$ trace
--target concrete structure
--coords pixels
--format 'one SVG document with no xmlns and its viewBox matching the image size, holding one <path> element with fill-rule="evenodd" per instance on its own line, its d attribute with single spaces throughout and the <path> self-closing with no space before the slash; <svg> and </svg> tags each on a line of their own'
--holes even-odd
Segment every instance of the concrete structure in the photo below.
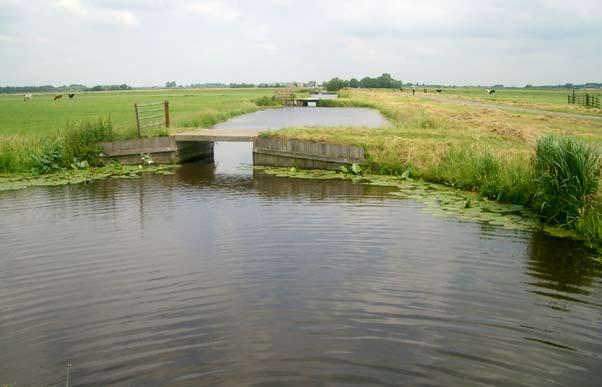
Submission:
<svg viewBox="0 0 602 387">
<path fill-rule="evenodd" d="M 343 165 L 347 165 L 355 163 L 362 164 L 366 162 L 363 148 L 347 145 L 333 144 L 308 141 L 274 138 L 261 138 L 259 137 L 255 139 L 253 149 L 253 165 L 292 167 L 293 166 L 301 168 L 314 169 L 338 169 Z"/>
<path fill-rule="evenodd" d="M 177 142 L 198 142 L 209 141 L 213 142 L 218 141 L 243 142 L 251 142 L 265 129 L 235 129 L 223 128 L 221 129 L 202 129 L 179 133 L 174 136 Z"/>
<path fill-rule="evenodd" d="M 102 157 L 107 160 L 116 160 L 123 164 L 138 164 L 142 163 L 141 154 L 150 154 L 155 163 L 178 163 L 196 160 L 213 160 L 213 142 L 179 142 L 173 137 L 158 137 L 102 143 Z"/>
<path fill-rule="evenodd" d="M 343 165 L 347 165 L 355 163 L 362 164 L 366 162 L 363 148 L 354 146 L 288 139 L 259 137 L 259 130 L 242 129 L 238 130 L 228 129 L 207 129 L 181 133 L 170 137 L 159 137 L 103 143 L 103 157 L 108 160 L 116 160 L 124 164 L 142 164 L 141 154 L 150 154 L 155 163 L 179 163 L 196 160 L 213 160 L 214 141 L 253 142 L 253 161 L 255 165 L 293 167 L 316 169 L 338 169 Z"/>
</svg>

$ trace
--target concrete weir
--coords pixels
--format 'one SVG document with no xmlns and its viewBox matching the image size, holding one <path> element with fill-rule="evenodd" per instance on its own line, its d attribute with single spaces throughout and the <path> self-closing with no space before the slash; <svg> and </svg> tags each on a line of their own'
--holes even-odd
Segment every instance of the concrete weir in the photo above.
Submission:
<svg viewBox="0 0 602 387">
<path fill-rule="evenodd" d="M 150 154 L 155 163 L 179 163 L 196 160 L 213 160 L 214 141 L 253 142 L 253 165 L 269 166 L 294 167 L 313 169 L 337 169 L 341 166 L 355 163 L 362 164 L 366 162 L 363 148 L 353 146 L 310 141 L 276 138 L 265 138 L 245 131 L 222 130 L 207 130 L 184 133 L 169 137 L 161 137 L 103 143 L 103 157 L 108 160 L 116 160 L 124 164 L 138 164 L 142 163 L 141 154 Z"/>
<path fill-rule="evenodd" d="M 173 136 L 169 137 L 158 137 L 102 143 L 103 152 L 102 157 L 108 160 L 116 160 L 123 164 L 138 164 L 142 163 L 141 154 L 150 154 L 155 163 L 179 163 L 188 161 L 208 159 L 206 160 L 212 160 L 214 143 L 205 141 L 189 142 L 185 142 L 177 141 L 176 137 Z"/>
<path fill-rule="evenodd" d="M 253 153 L 253 165 L 292 167 L 306 168 L 311 169 L 339 169 L 341 165 L 346 165 L 355 163 L 362 164 L 366 162 L 363 148 L 347 145 L 334 144 L 290 139 L 272 138 L 263 138 L 259 137 L 254 140 Z"/>
</svg>

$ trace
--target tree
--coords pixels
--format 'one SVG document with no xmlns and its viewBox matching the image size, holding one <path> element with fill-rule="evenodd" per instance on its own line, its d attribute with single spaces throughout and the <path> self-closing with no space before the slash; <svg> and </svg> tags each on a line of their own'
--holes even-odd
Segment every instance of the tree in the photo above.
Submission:
<svg viewBox="0 0 602 387">
<path fill-rule="evenodd" d="M 349 82 L 349 87 L 354 88 L 358 88 L 360 87 L 360 83 L 356 78 L 352 78 Z"/>
<path fill-rule="evenodd" d="M 166 88 L 176 88 L 177 86 L 176 82 L 174 81 L 170 81 L 172 82 L 166 82 Z"/>
<path fill-rule="evenodd" d="M 331 81 L 325 82 L 324 87 L 329 91 L 337 91 L 343 88 L 348 87 L 349 87 L 349 81 L 338 79 L 340 78 L 336 77 L 329 80 Z"/>
</svg>

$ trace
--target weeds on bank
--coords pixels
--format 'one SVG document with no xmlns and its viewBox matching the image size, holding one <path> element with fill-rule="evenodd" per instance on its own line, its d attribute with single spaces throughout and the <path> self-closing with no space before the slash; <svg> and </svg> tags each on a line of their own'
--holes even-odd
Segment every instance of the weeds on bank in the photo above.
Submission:
<svg viewBox="0 0 602 387">
<path fill-rule="evenodd" d="M 80 168 L 86 166 L 102 166 L 100 155 L 102 142 L 116 140 L 119 136 L 113 129 L 110 120 L 100 120 L 96 122 L 85 122 L 76 126 L 70 126 L 64 131 L 45 138 L 19 137 L 3 138 L 0 142 L 0 173 L 20 173 L 47 174 L 75 167 Z"/>
</svg>

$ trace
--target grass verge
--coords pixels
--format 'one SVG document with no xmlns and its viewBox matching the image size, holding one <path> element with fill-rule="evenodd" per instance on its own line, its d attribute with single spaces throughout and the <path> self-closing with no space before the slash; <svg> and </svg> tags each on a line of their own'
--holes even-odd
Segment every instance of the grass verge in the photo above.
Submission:
<svg viewBox="0 0 602 387">
<path fill-rule="evenodd" d="M 332 101 L 324 101 L 323 106 L 354 107 L 369 107 L 377 109 L 391 121 L 390 127 L 371 129 L 354 127 L 344 128 L 293 128 L 266 134 L 272 136 L 362 146 L 366 152 L 369 172 L 385 175 L 410 176 L 475 192 L 484 197 L 510 203 L 528 206 L 538 212 L 544 221 L 570 229 L 584 239 L 590 247 L 602 249 L 600 222 L 599 151 L 602 140 L 602 124 L 593 120 L 579 120 L 535 114 L 519 114 L 470 106 L 459 106 L 391 92 L 368 90 L 352 90 L 351 97 Z"/>
</svg>

